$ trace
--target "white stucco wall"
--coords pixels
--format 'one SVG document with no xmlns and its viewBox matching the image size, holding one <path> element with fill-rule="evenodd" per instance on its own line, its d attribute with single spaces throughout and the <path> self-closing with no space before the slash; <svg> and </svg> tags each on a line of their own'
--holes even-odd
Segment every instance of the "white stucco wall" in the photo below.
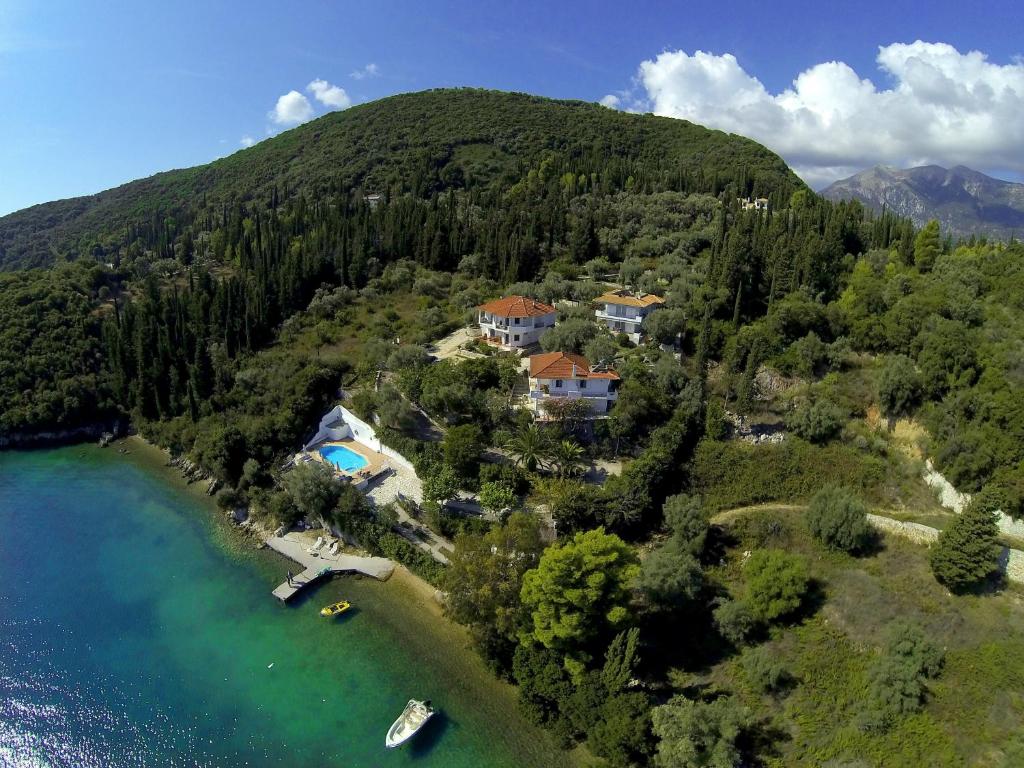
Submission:
<svg viewBox="0 0 1024 768">
<path fill-rule="evenodd" d="M 381 443 L 373 427 L 365 422 L 348 409 L 339 404 L 326 413 L 321 419 L 318 431 L 306 445 L 305 451 L 318 443 L 326 441 L 337 441 L 350 438 L 385 456 L 397 466 L 415 475 L 415 470 L 411 462 L 396 451 Z M 340 422 L 344 422 L 337 426 L 328 426 Z"/>
</svg>

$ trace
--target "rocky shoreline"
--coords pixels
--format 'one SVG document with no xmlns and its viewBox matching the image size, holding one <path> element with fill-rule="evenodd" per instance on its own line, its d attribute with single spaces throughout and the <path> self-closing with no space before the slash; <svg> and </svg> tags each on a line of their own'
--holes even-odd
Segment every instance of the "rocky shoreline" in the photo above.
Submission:
<svg viewBox="0 0 1024 768">
<path fill-rule="evenodd" d="M 168 465 L 176 468 L 182 475 L 188 483 L 199 482 L 206 483 L 205 495 L 211 496 L 219 490 L 222 484 L 221 481 L 211 476 L 201 467 L 184 456 L 175 456 L 171 455 Z"/>
</svg>

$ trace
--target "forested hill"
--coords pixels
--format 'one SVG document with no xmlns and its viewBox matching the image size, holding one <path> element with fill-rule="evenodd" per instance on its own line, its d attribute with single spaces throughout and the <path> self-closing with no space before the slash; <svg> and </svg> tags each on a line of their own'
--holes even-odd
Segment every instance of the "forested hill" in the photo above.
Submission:
<svg viewBox="0 0 1024 768">
<path fill-rule="evenodd" d="M 350 190 L 388 194 L 408 193 L 422 199 L 452 188 L 483 192 L 509 188 L 543 163 L 552 171 L 570 174 L 609 193 L 621 190 L 645 191 L 720 192 L 728 182 L 736 182 L 739 193 L 766 196 L 783 203 L 802 184 L 779 157 L 753 141 L 676 119 L 624 113 L 581 101 L 560 101 L 522 94 L 470 89 L 447 89 L 400 95 L 330 114 L 209 165 L 163 173 L 90 196 L 43 204 L 0 218 L 0 270 L 43 265 L 84 256 L 110 262 L 137 255 L 166 248 L 198 220 L 223 213 L 227 206 L 271 207 L 301 194 L 311 200 Z"/>
</svg>

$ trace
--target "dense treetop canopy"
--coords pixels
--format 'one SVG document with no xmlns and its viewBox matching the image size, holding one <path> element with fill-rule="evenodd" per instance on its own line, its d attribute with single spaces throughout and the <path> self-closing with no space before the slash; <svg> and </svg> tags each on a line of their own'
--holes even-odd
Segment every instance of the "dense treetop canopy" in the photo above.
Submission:
<svg viewBox="0 0 1024 768">
<path fill-rule="evenodd" d="M 330 114 L 208 165 L 162 173 L 90 196 L 43 204 L 0 218 L 0 268 L 47 264 L 59 257 L 95 256 L 107 260 L 132 244 L 130 228 L 140 224 L 174 230 L 188 226 L 198 215 L 227 206 L 289 197 L 302 193 L 311 199 L 358 187 L 368 194 L 403 194 L 425 198 L 448 189 L 482 190 L 511 187 L 546 158 L 559 158 L 552 171 L 567 172 L 608 190 L 722 187 L 727 181 L 741 181 L 751 194 L 777 196 L 780 202 L 803 185 L 778 156 L 753 141 L 680 120 L 621 112 L 580 101 L 559 101 L 529 95 L 473 89 L 446 89 L 399 95 Z"/>
</svg>

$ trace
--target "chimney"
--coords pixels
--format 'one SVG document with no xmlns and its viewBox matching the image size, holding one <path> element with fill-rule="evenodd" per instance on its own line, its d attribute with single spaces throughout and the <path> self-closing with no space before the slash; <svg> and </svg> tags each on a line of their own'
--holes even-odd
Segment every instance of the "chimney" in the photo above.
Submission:
<svg viewBox="0 0 1024 768">
<path fill-rule="evenodd" d="M 572 378 L 576 378 L 576 366 L 574 360 L 572 363 Z"/>
</svg>

